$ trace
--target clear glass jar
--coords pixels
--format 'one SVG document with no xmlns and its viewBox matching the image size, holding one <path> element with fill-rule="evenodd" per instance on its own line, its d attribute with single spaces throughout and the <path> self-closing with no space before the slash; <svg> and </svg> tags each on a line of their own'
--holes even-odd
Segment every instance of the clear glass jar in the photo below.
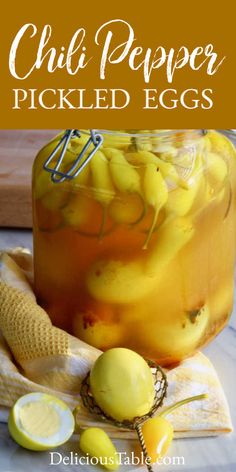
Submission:
<svg viewBox="0 0 236 472">
<path fill-rule="evenodd" d="M 99 130 L 104 142 L 77 177 L 57 183 L 52 182 L 52 174 L 43 169 L 46 160 L 60 140 L 61 134 L 40 151 L 35 161 L 33 172 L 34 245 L 35 288 L 39 303 L 47 310 L 54 324 L 102 350 L 117 346 L 128 347 L 163 365 L 168 365 L 179 361 L 204 345 L 220 331 L 230 317 L 233 301 L 234 271 L 236 240 L 236 158 L 234 146 L 225 136 L 213 130 L 140 130 L 112 131 Z M 81 130 L 81 136 L 71 139 L 60 168 L 64 173 L 69 169 L 88 140 L 88 133 Z M 52 162 L 53 166 L 59 157 L 59 150 Z"/>
</svg>

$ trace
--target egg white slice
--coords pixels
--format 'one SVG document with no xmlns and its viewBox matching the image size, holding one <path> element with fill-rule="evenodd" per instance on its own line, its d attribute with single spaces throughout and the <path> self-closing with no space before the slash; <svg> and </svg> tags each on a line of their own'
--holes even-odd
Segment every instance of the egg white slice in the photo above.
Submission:
<svg viewBox="0 0 236 472">
<path fill-rule="evenodd" d="M 62 401 L 56 397 L 51 395 L 40 393 L 30 393 L 19 398 L 11 410 L 8 422 L 9 431 L 13 439 L 20 445 L 28 449 L 35 450 L 47 450 L 58 446 L 64 443 L 70 438 L 73 433 L 75 424 L 73 415 L 68 406 Z"/>
</svg>

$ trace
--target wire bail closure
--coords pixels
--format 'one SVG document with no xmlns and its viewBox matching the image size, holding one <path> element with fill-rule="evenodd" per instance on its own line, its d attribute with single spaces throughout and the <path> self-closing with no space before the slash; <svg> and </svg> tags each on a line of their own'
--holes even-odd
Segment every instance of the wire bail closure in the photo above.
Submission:
<svg viewBox="0 0 236 472">
<path fill-rule="evenodd" d="M 51 173 L 51 180 L 55 183 L 61 183 L 67 180 L 71 180 L 78 176 L 78 175 L 84 168 L 88 163 L 103 143 L 103 136 L 95 130 L 90 130 L 90 136 L 87 142 L 84 146 L 67 172 L 63 172 L 60 168 L 61 166 L 69 144 L 72 139 L 81 137 L 81 132 L 77 129 L 73 129 L 71 130 L 67 129 L 61 138 L 59 142 L 51 153 L 46 161 L 43 166 L 44 170 Z M 61 151 L 56 162 L 54 167 L 49 166 L 60 149 Z M 93 146 L 84 161 L 83 158 L 90 146 Z"/>
</svg>

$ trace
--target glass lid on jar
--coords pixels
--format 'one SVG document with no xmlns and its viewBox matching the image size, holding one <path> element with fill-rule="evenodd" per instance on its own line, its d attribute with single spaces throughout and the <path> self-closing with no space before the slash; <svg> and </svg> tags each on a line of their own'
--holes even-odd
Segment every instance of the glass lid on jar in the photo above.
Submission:
<svg viewBox="0 0 236 472">
<path fill-rule="evenodd" d="M 51 173 L 51 179 L 54 183 L 58 183 L 73 179 L 80 173 L 89 162 L 97 151 L 102 147 L 115 149 L 130 153 L 140 152 L 149 152 L 161 155 L 159 156 L 168 161 L 173 159 L 178 161 L 178 165 L 182 166 L 182 159 L 187 150 L 191 158 L 187 165 L 188 171 L 192 168 L 193 162 L 195 158 L 197 145 L 202 146 L 202 138 L 206 135 L 206 130 L 199 129 L 191 130 L 165 130 L 161 129 L 157 130 L 136 130 L 132 129 L 126 130 L 100 130 L 96 129 L 86 130 L 73 129 L 64 131 L 59 135 L 54 148 L 48 157 L 43 166 L 45 170 Z M 65 171 L 63 168 L 63 160 L 68 150 L 72 151 L 74 158 L 70 167 Z M 139 158 L 145 159 L 140 153 Z M 184 165 L 186 171 L 186 162 Z M 184 156 L 184 162 L 186 161 Z"/>
</svg>

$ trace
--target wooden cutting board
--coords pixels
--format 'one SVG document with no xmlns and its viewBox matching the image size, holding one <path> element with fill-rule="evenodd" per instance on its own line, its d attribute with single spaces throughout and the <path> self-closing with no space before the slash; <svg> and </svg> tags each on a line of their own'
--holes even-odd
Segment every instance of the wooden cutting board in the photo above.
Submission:
<svg viewBox="0 0 236 472">
<path fill-rule="evenodd" d="M 0 130 L 0 226 L 32 228 L 31 193 L 31 176 L 33 161 L 38 151 L 53 137 L 57 134 L 59 130 Z"/>
</svg>

